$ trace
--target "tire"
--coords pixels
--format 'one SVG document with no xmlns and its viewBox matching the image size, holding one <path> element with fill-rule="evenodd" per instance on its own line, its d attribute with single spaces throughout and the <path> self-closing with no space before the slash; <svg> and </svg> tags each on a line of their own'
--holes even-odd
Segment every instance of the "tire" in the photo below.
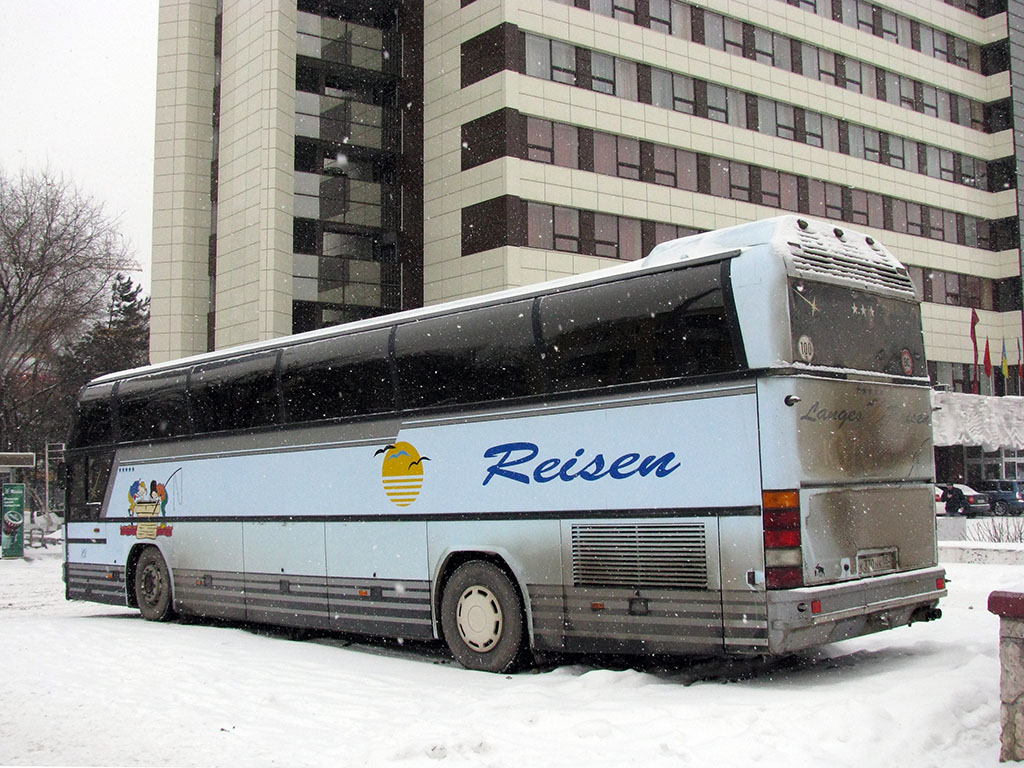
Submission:
<svg viewBox="0 0 1024 768">
<path fill-rule="evenodd" d="M 994 514 L 1000 516 L 1006 516 L 1009 512 L 1009 505 L 1004 501 L 1000 500 L 995 502 L 993 506 L 993 510 Z"/>
<path fill-rule="evenodd" d="M 136 564 L 134 579 L 136 601 L 143 617 L 151 621 L 166 621 L 173 617 L 173 613 L 170 574 L 163 557 L 158 548 L 149 546 L 142 552 Z"/>
<path fill-rule="evenodd" d="M 512 668 L 523 649 L 524 633 L 523 605 L 517 590 L 506 573 L 488 562 L 476 560 L 467 562 L 456 569 L 445 585 L 441 603 L 441 625 L 446 642 L 456 660 L 468 669 L 502 673 Z"/>
</svg>

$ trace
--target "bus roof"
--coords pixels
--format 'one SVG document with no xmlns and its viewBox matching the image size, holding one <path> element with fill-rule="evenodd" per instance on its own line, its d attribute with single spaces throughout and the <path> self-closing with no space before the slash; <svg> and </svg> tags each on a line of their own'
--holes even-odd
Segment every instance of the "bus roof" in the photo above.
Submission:
<svg viewBox="0 0 1024 768">
<path fill-rule="evenodd" d="M 209 361 L 222 360 L 328 337 L 408 322 L 452 311 L 488 306 L 562 290 L 695 262 L 735 255 L 755 246 L 770 245 L 780 258 L 787 259 L 793 249 L 789 246 L 802 231 L 817 233 L 840 231 L 831 225 L 794 215 L 784 215 L 663 242 L 642 259 L 589 272 L 434 305 L 408 310 L 259 342 L 253 342 L 141 367 L 105 374 L 89 382 L 87 387 L 128 378 L 188 367 Z M 882 258 L 901 266 L 887 251 L 863 235 L 847 230 L 846 237 L 869 242 Z"/>
</svg>

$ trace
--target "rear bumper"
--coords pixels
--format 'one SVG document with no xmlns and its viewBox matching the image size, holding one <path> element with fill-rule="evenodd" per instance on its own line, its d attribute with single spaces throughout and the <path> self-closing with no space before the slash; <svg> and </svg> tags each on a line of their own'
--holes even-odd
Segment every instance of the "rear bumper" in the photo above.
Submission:
<svg viewBox="0 0 1024 768">
<path fill-rule="evenodd" d="M 946 588 L 937 586 L 946 576 L 943 568 L 937 566 L 835 584 L 767 592 L 769 653 L 778 654 L 838 641 L 908 624 L 924 615 L 932 616 L 930 612 L 947 593 Z"/>
</svg>

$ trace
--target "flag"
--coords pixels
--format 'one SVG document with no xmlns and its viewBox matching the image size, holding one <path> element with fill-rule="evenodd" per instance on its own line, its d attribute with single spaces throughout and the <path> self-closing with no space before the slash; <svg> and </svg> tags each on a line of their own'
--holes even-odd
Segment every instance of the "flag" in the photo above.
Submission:
<svg viewBox="0 0 1024 768">
<path fill-rule="evenodd" d="M 1018 360 L 1017 369 L 1017 373 L 1018 379 L 1024 379 L 1024 361 L 1022 361 L 1021 350 L 1021 341 L 1018 337 L 1017 342 Z"/>
<path fill-rule="evenodd" d="M 991 378 L 993 374 L 993 366 L 991 358 L 989 340 L 987 337 L 984 352 L 984 356 L 983 360 L 985 373 L 987 377 Z"/>
<path fill-rule="evenodd" d="M 1004 379 L 1008 379 L 1009 376 L 1008 361 L 1006 353 L 1005 337 L 1002 341 L 1001 362 L 1001 368 Z"/>
<path fill-rule="evenodd" d="M 979 376 L 978 359 L 979 361 L 976 327 L 980 320 L 976 310 L 972 309 L 971 315 L 970 332 L 970 336 L 973 345 L 974 359 L 974 374 L 972 388 L 972 392 L 977 395 L 980 391 Z"/>
</svg>

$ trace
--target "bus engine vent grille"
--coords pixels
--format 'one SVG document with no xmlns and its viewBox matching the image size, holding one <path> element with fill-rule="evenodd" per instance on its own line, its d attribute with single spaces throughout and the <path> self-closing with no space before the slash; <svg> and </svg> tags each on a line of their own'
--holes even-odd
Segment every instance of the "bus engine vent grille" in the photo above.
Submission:
<svg viewBox="0 0 1024 768">
<path fill-rule="evenodd" d="M 703 523 L 669 523 L 665 524 L 581 524 L 572 526 L 572 548 L 574 586 L 600 586 L 664 588 L 706 589 L 708 581 L 705 527 Z"/>
<path fill-rule="evenodd" d="M 887 253 L 874 251 L 863 245 L 847 243 L 811 232 L 800 232 L 799 242 L 791 242 L 792 252 L 791 268 L 794 276 L 812 279 L 823 278 L 833 282 L 841 282 L 859 287 L 870 286 L 885 289 L 910 298 L 915 296 L 913 283 L 906 269 Z"/>
</svg>

